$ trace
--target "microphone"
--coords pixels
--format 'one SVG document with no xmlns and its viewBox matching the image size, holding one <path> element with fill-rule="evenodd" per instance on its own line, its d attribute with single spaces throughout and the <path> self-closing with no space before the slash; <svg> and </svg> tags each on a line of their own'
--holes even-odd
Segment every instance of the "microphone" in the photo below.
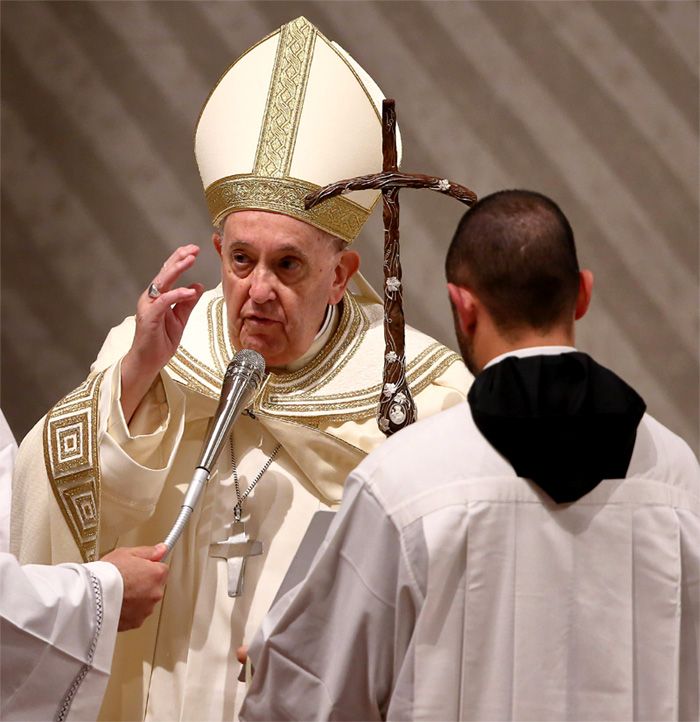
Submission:
<svg viewBox="0 0 700 722">
<path fill-rule="evenodd" d="M 262 356 L 254 350 L 244 349 L 236 354 L 228 367 L 224 376 L 219 404 L 210 424 L 200 454 L 200 459 L 187 490 L 183 504 L 176 520 L 164 543 L 168 549 L 163 559 L 167 556 L 179 538 L 209 478 L 215 464 L 234 423 L 244 408 L 248 406 L 254 397 L 265 373 L 265 362 Z"/>
</svg>

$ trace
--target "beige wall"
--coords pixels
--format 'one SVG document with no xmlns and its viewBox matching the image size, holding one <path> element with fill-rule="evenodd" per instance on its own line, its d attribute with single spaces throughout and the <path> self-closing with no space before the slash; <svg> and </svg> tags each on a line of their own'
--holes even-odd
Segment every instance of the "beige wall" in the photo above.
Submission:
<svg viewBox="0 0 700 722">
<path fill-rule="evenodd" d="M 81 381 L 107 329 L 131 311 L 137 296 L 176 244 L 193 241 L 208 247 L 192 277 L 214 285 L 218 271 L 192 149 L 193 126 L 208 91 L 229 63 L 253 42 L 300 13 L 349 50 L 396 100 L 405 143 L 404 169 L 446 175 L 484 194 L 506 187 L 530 187 L 555 197 L 573 222 L 582 262 L 596 272 L 595 300 L 589 317 L 580 324 L 579 344 L 639 388 L 653 413 L 698 449 L 698 3 L 691 2 L 200 2 L 3 2 L 2 7 L 2 406 L 17 435 L 21 437 L 54 401 Z M 408 321 L 454 346 L 442 275 L 442 258 L 462 208 L 437 194 L 406 191 L 402 196 L 402 238 Z M 378 213 L 360 241 L 365 273 L 376 282 L 380 275 L 380 219 Z"/>
</svg>

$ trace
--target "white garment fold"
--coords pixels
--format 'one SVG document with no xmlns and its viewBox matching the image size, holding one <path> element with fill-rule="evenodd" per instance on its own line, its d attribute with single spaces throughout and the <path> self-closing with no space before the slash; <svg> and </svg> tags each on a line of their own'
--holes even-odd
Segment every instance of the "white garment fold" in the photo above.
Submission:
<svg viewBox="0 0 700 722">
<path fill-rule="evenodd" d="M 700 709 L 700 469 L 688 445 L 649 416 L 643 417 L 626 479 L 605 480 L 574 504 L 558 505 L 512 469 L 476 429 L 468 405 L 464 403 L 414 425 L 391 438 L 358 466 L 347 481 L 342 506 L 305 580 L 281 598 L 268 615 L 249 652 L 256 673 L 240 714 L 246 722 L 268 720 L 698 720 Z"/>
<path fill-rule="evenodd" d="M 233 428 L 241 486 L 246 486 L 257 474 L 278 442 L 283 447 L 244 504 L 246 531 L 263 545 L 263 553 L 248 560 L 243 596 L 228 598 L 226 561 L 210 556 L 210 544 L 227 538 L 236 500 L 229 450 L 225 449 L 183 534 L 169 558 L 170 574 L 164 598 L 140 629 L 118 636 L 111 677 L 99 717 L 106 720 L 235 720 L 247 686 L 238 680 L 237 646 L 249 643 L 268 609 L 315 511 L 338 505 L 346 476 L 366 454 L 385 439 L 372 415 L 354 418 L 353 397 L 361 405 L 379 397 L 383 348 L 382 306 L 347 297 L 338 331 L 310 363 L 298 372 L 276 380 L 297 384 L 296 395 L 284 393 L 252 418 L 242 414 Z M 127 426 L 120 407 L 120 359 L 132 343 L 134 323 L 130 318 L 110 332 L 92 371 L 104 371 L 93 427 L 83 433 L 86 448 L 93 438 L 99 448 L 99 555 L 116 546 L 151 545 L 165 538 L 179 512 L 210 420 L 216 408 L 221 379 L 230 357 L 223 302 L 219 289 L 205 294 L 191 315 L 177 359 L 160 374 Z M 77 560 L 79 552 L 67 520 L 66 504 L 59 505 L 46 473 L 43 420 L 30 433 L 20 446 L 14 482 L 12 547 L 22 562 L 57 562 Z M 407 356 L 412 373 L 419 419 L 463 400 L 471 378 L 453 353 L 407 326 Z M 319 415 L 304 420 L 271 414 L 292 396 Z M 338 417 L 323 415 L 329 397 L 336 400 Z M 219 386 L 213 394 L 204 386 Z M 344 387 L 352 397 L 339 393 Z"/>
<path fill-rule="evenodd" d="M 122 600 L 123 584 L 121 575 L 115 566 L 106 562 L 83 564 L 68 563 L 57 566 L 32 565 L 20 566 L 15 556 L 0 552 L 0 719 L 9 720 L 95 720 L 100 707 L 110 671 Z"/>
<path fill-rule="evenodd" d="M 0 552 L 9 552 L 10 514 L 12 494 L 12 477 L 15 457 L 17 452 L 17 445 L 13 434 L 1 410 L 0 411 Z"/>
</svg>

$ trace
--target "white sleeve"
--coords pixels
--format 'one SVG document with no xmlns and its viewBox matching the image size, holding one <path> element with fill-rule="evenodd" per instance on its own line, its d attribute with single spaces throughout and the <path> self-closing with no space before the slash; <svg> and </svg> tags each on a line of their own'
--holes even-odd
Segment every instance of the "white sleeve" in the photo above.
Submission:
<svg viewBox="0 0 700 722">
<path fill-rule="evenodd" d="M 251 686 L 240 713 L 242 720 L 377 720 L 385 718 L 396 679 L 402 666 L 408 640 L 404 629 L 414 616 L 418 596 L 408 579 L 399 533 L 374 496 L 358 478 L 351 474 L 346 485 L 342 506 L 305 580 L 280 599 L 267 616 L 248 651 L 255 671 Z"/>
<path fill-rule="evenodd" d="M 140 404 L 128 427 L 121 408 L 121 360 L 108 370 L 100 400 L 101 410 L 107 420 L 105 432 L 100 441 L 100 457 L 103 531 L 106 535 L 119 534 L 141 523 L 151 516 L 159 499 L 166 479 L 171 469 L 184 431 L 185 413 L 184 395 L 175 382 L 163 371 Z"/>
<path fill-rule="evenodd" d="M 17 452 L 17 445 L 11 430 L 4 416 L 0 410 L 0 552 L 9 552 L 10 514 L 12 493 L 12 477 L 15 457 Z"/>
<path fill-rule="evenodd" d="M 94 720 L 98 714 L 110 670 L 122 600 L 123 581 L 117 568 L 106 562 L 50 566 L 32 565 L 20 566 L 15 557 L 2 553 L 0 559 L 0 716 L 4 720 Z"/>
<path fill-rule="evenodd" d="M 176 384 L 163 369 L 135 412 L 128 426 L 124 418 L 121 406 L 121 361 L 131 346 L 135 331 L 135 318 L 131 316 L 109 331 L 90 372 L 105 371 L 100 394 L 100 411 L 101 427 L 100 440 L 101 502 L 101 529 L 103 540 L 107 541 L 101 548 L 109 548 L 115 537 L 144 522 L 153 513 L 176 454 L 184 427 L 184 396 Z"/>
</svg>

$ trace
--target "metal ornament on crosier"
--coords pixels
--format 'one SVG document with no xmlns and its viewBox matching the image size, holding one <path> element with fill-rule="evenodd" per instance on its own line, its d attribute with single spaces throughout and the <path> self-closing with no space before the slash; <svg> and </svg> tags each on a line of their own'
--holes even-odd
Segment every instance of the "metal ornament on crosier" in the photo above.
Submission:
<svg viewBox="0 0 700 722">
<path fill-rule="evenodd" d="M 230 442 L 231 459 L 237 502 L 233 510 L 234 520 L 229 526 L 229 535 L 227 539 L 210 544 L 210 556 L 227 560 L 228 576 L 228 597 L 239 597 L 243 594 L 244 575 L 248 557 L 261 555 L 263 551 L 262 541 L 251 539 L 245 530 L 245 525 L 242 520 L 243 510 L 243 503 L 268 469 L 281 448 L 281 444 L 277 444 L 263 466 L 241 495 L 233 437 L 231 433 Z"/>
</svg>

